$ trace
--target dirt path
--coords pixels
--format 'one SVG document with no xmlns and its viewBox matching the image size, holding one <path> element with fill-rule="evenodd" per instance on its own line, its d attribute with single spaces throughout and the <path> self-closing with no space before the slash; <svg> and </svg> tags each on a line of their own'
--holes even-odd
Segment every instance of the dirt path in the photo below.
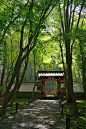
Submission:
<svg viewBox="0 0 86 129">
<path fill-rule="evenodd" d="M 2 121 L 0 121 L 0 129 L 63 129 L 67 128 L 65 126 L 65 121 L 66 120 L 62 119 L 62 116 L 60 112 L 60 108 L 59 101 L 57 100 L 37 100 L 25 109 L 20 110 L 16 115 L 12 116 L 10 116 Z"/>
</svg>

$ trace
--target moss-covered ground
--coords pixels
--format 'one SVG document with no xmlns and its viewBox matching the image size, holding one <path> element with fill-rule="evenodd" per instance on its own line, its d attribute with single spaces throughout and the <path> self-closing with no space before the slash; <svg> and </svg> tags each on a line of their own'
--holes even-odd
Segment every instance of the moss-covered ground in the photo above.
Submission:
<svg viewBox="0 0 86 129">
<path fill-rule="evenodd" d="M 18 103 L 18 112 L 20 109 L 24 109 L 29 103 L 27 98 L 19 98 L 15 99 L 15 100 L 12 106 L 7 108 L 6 116 L 7 114 L 7 116 L 11 114 L 15 114 L 16 112 L 16 103 Z M 0 101 L 0 108 L 2 106 Z"/>
<path fill-rule="evenodd" d="M 64 107 L 64 113 L 63 118 L 66 119 L 66 115 L 69 115 L 70 117 L 70 128 L 73 129 L 86 129 L 86 100 L 77 100 L 77 103 L 79 115 L 77 116 L 74 115 L 73 112 L 74 114 L 74 109 L 72 104 L 66 104 Z"/>
<path fill-rule="evenodd" d="M 70 129 L 86 129 L 86 100 L 77 100 L 77 103 L 79 115 L 77 116 L 74 115 L 73 112 L 74 114 L 74 109 L 72 104 L 67 104 L 67 102 L 64 106 L 64 113 L 63 118 L 66 119 L 66 114 L 71 116 L 70 119 Z M 27 105 L 28 107 L 28 99 L 26 98 L 18 98 L 20 99 L 15 99 L 15 102 L 14 102 L 12 107 L 8 107 L 7 110 L 7 116 L 11 114 L 12 115 L 16 113 L 16 103 L 18 103 L 18 112 L 20 109 L 24 109 Z M 0 106 L 1 108 L 1 104 Z"/>
</svg>

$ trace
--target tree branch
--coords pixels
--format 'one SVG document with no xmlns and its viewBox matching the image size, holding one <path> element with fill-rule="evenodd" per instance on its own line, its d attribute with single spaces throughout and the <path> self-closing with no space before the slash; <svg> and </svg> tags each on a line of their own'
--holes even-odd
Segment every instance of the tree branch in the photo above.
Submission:
<svg viewBox="0 0 86 129">
<path fill-rule="evenodd" d="M 46 19 L 49 15 L 55 6 L 54 4 L 52 8 L 47 15 L 47 17 L 46 15 L 44 19 Z M 56 4 L 56 3 L 55 2 L 55 4 Z"/>
<path fill-rule="evenodd" d="M 78 28 L 80 19 L 81 17 L 81 13 L 85 0 L 83 0 L 82 3 L 80 13 L 79 11 L 79 16 L 77 24 L 77 28 Z"/>
<path fill-rule="evenodd" d="M 25 5 L 18 14 L 13 20 L 9 22 L 8 26 L 6 26 L 5 30 L 4 28 L 4 33 L 3 33 L 1 41 L 3 41 L 5 35 L 8 29 L 13 22 L 18 18 L 19 18 L 19 17 L 22 12 L 23 8 L 25 8 L 27 5 L 29 1 L 30 0 L 28 0 L 26 4 Z M 13 16 L 13 15 L 12 14 L 12 16 Z"/>
<path fill-rule="evenodd" d="M 63 32 L 64 34 L 64 26 L 62 18 L 60 5 L 60 0 L 59 2 L 59 8 L 60 12 L 61 24 Z"/>
<path fill-rule="evenodd" d="M 21 32 L 20 45 L 20 52 L 22 50 L 23 42 L 23 38 L 24 30 L 25 24 L 26 26 L 27 16 L 22 27 Z"/>
<path fill-rule="evenodd" d="M 71 56 L 72 54 L 73 47 L 75 40 L 75 39 L 74 39 L 71 46 Z"/>
<path fill-rule="evenodd" d="M 74 7 L 72 19 L 71 30 L 73 29 L 74 18 L 75 8 L 76 10 L 76 5 L 75 3 Z"/>
</svg>

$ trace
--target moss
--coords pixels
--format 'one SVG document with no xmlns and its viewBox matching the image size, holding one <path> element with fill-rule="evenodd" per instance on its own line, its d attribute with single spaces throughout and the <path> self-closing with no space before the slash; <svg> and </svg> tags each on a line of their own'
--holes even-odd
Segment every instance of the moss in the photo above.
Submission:
<svg viewBox="0 0 86 129">
<path fill-rule="evenodd" d="M 76 129 L 74 128 L 79 129 L 86 129 L 86 100 L 77 100 L 77 103 L 79 114 L 76 118 L 74 115 L 70 117 L 70 125 L 71 129 Z M 65 114 L 72 115 L 74 111 L 73 105 L 69 104 L 68 106 L 67 103 L 64 107 L 64 113 Z M 63 118 L 66 116 L 64 115 L 64 117 Z"/>
</svg>

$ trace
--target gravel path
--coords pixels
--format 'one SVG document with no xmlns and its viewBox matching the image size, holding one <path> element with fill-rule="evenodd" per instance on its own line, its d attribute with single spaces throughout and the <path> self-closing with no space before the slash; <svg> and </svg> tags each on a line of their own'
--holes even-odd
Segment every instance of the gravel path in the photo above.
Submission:
<svg viewBox="0 0 86 129">
<path fill-rule="evenodd" d="M 12 116 L 10 116 L 2 121 L 0 121 L 0 129 L 64 129 L 66 128 L 65 125 L 66 122 L 65 121 L 62 117 L 60 110 L 60 108 L 59 101 L 57 100 L 36 100 L 35 102 L 31 104 L 26 108 L 19 111 L 16 115 Z"/>
</svg>

